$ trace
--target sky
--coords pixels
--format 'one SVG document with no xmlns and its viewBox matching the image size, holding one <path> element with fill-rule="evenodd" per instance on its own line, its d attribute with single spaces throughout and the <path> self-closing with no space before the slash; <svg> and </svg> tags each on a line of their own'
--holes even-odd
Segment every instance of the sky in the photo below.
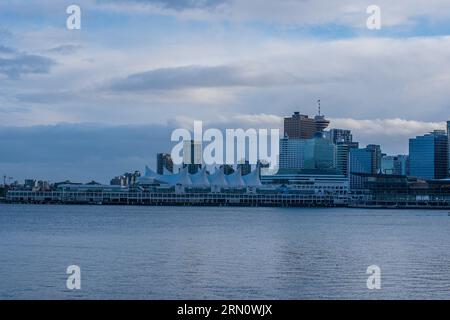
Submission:
<svg viewBox="0 0 450 320">
<path fill-rule="evenodd" d="M 95 180 L 106 183 L 113 177 L 127 171 L 142 170 L 146 164 L 154 167 L 157 152 L 171 152 L 170 133 L 177 127 L 191 128 L 194 120 L 202 120 L 206 128 L 281 128 L 283 117 L 297 111 L 313 116 L 317 111 L 316 99 L 321 99 L 322 111 L 331 121 L 330 127 L 351 129 L 355 140 L 363 144 L 379 143 L 386 154 L 403 154 L 408 152 L 408 139 L 435 129 L 445 129 L 444 122 L 450 119 L 450 0 L 372 0 L 368 1 L 352 0 L 105 0 L 56 1 L 45 0 L 2 0 L 0 7 L 0 173 L 21 181 L 27 178 L 84 181 Z M 66 8 L 74 3 L 81 8 L 81 30 L 68 30 Z M 374 4 L 381 8 L 381 30 L 369 30 L 366 25 L 368 6 Z"/>
</svg>

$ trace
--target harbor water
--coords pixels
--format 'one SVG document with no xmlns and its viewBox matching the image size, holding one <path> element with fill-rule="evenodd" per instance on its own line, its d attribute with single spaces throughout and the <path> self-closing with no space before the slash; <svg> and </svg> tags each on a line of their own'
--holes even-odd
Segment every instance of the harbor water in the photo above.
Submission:
<svg viewBox="0 0 450 320">
<path fill-rule="evenodd" d="M 0 204 L 0 299 L 450 299 L 450 216 L 448 210 L 391 210 L 331 208 L 177 207 Z M 66 268 L 71 265 L 79 265 L 81 290 L 68 290 Z M 373 265 L 380 267 L 381 289 L 371 290 L 367 286 L 367 268 Z"/>
</svg>

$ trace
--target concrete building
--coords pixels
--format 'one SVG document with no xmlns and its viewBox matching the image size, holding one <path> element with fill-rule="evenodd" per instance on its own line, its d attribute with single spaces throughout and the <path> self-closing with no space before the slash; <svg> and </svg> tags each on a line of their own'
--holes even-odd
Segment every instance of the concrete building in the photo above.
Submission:
<svg viewBox="0 0 450 320">
<path fill-rule="evenodd" d="M 310 118 L 306 115 L 300 114 L 299 112 L 295 112 L 291 117 L 284 118 L 284 135 L 290 138 L 295 139 L 309 139 L 313 137 L 316 132 L 316 124 L 314 119 Z"/>
</svg>

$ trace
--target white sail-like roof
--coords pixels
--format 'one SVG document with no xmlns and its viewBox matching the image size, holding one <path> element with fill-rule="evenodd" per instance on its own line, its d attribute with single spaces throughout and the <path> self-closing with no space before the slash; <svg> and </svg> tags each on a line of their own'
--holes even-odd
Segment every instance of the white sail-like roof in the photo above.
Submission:
<svg viewBox="0 0 450 320">
<path fill-rule="evenodd" d="M 245 183 L 241 175 L 241 168 L 238 168 L 235 172 L 231 174 L 226 176 L 226 179 L 229 186 L 240 187 L 244 187 L 245 185 Z"/>
<path fill-rule="evenodd" d="M 249 186 L 261 186 L 262 184 L 260 180 L 259 169 L 258 167 L 250 173 L 242 177 L 246 185 Z"/>
<path fill-rule="evenodd" d="M 227 186 L 228 184 L 227 179 L 226 181 L 225 175 L 222 168 L 216 168 L 215 173 L 209 176 L 210 183 L 211 185 L 222 186 Z"/>
<path fill-rule="evenodd" d="M 208 174 L 205 166 L 195 174 L 189 174 L 188 167 L 181 169 L 178 173 L 174 174 L 171 173 L 166 170 L 164 175 L 159 175 L 152 170 L 146 165 L 145 171 L 145 175 L 138 179 L 138 183 L 143 184 L 152 184 L 157 183 L 172 186 L 176 185 L 205 187 L 212 186 L 227 187 L 225 186 L 233 187 L 262 186 L 259 173 L 259 167 L 258 167 L 250 173 L 244 176 L 241 175 L 242 171 L 240 167 L 233 173 L 229 175 L 225 175 L 223 169 L 216 168 L 214 174 Z"/>
<path fill-rule="evenodd" d="M 175 174 L 169 174 L 159 175 L 152 170 L 147 166 L 145 168 L 145 173 L 144 177 L 139 177 L 138 182 L 142 184 L 149 183 L 157 182 L 173 186 L 177 184 L 190 185 L 192 184 L 191 180 L 190 180 L 187 168 L 183 168 L 179 173 Z"/>
<path fill-rule="evenodd" d="M 192 185 L 192 181 L 188 172 L 188 167 L 186 167 L 182 169 L 178 174 L 172 176 L 177 176 L 177 179 L 171 179 L 171 184 L 174 185 L 179 184 L 187 186 Z M 173 177 L 171 176 L 170 176 L 168 177 Z M 172 180 L 177 180 L 175 181 Z"/>
<path fill-rule="evenodd" d="M 143 176 L 148 177 L 156 177 L 157 175 L 157 173 L 155 172 L 147 166 L 145 166 L 145 175 Z"/>
<path fill-rule="evenodd" d="M 209 186 L 210 184 L 209 180 L 208 179 L 206 171 L 206 167 L 203 167 L 203 168 L 196 173 L 197 174 L 190 175 L 191 180 L 193 185 L 200 186 Z"/>
<path fill-rule="evenodd" d="M 137 183 L 139 184 L 146 185 L 155 183 L 155 178 L 153 177 L 142 176 L 137 179 Z"/>
</svg>

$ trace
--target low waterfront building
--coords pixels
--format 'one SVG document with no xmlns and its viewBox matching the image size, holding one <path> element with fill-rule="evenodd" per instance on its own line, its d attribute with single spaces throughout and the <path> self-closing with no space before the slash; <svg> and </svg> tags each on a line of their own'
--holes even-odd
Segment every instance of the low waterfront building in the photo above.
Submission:
<svg viewBox="0 0 450 320">
<path fill-rule="evenodd" d="M 269 186 L 284 187 L 286 192 L 298 192 L 315 194 L 328 193 L 326 194 L 344 195 L 348 193 L 349 189 L 349 179 L 334 169 L 323 169 L 319 170 L 303 169 L 280 169 L 276 175 L 264 175 L 260 178 L 263 185 Z"/>
<path fill-rule="evenodd" d="M 90 184 L 61 184 L 57 186 L 56 191 L 67 192 L 125 192 L 129 191 L 129 188 L 125 186 L 115 185 Z"/>
<path fill-rule="evenodd" d="M 360 176 L 366 179 L 366 186 L 367 192 L 364 197 L 354 198 L 350 198 L 350 205 L 361 207 L 373 207 L 424 208 L 450 208 L 450 179 L 433 180 L 426 180 L 403 175 L 356 173 Z"/>
<path fill-rule="evenodd" d="M 242 167 L 238 167 L 237 170 L 230 174 L 226 175 L 224 172 L 223 168 L 216 169 L 213 174 L 208 173 L 205 167 L 201 168 L 198 172 L 193 174 L 189 172 L 187 167 L 183 168 L 176 174 L 159 175 L 148 167 L 146 167 L 145 175 L 138 180 L 138 185 L 145 187 L 173 187 L 177 193 L 186 192 L 186 190 L 197 190 L 219 192 L 226 190 L 234 190 L 232 189 L 244 190 L 251 189 L 262 185 L 261 184 L 259 173 L 259 167 L 245 175 L 242 175 Z"/>
</svg>

